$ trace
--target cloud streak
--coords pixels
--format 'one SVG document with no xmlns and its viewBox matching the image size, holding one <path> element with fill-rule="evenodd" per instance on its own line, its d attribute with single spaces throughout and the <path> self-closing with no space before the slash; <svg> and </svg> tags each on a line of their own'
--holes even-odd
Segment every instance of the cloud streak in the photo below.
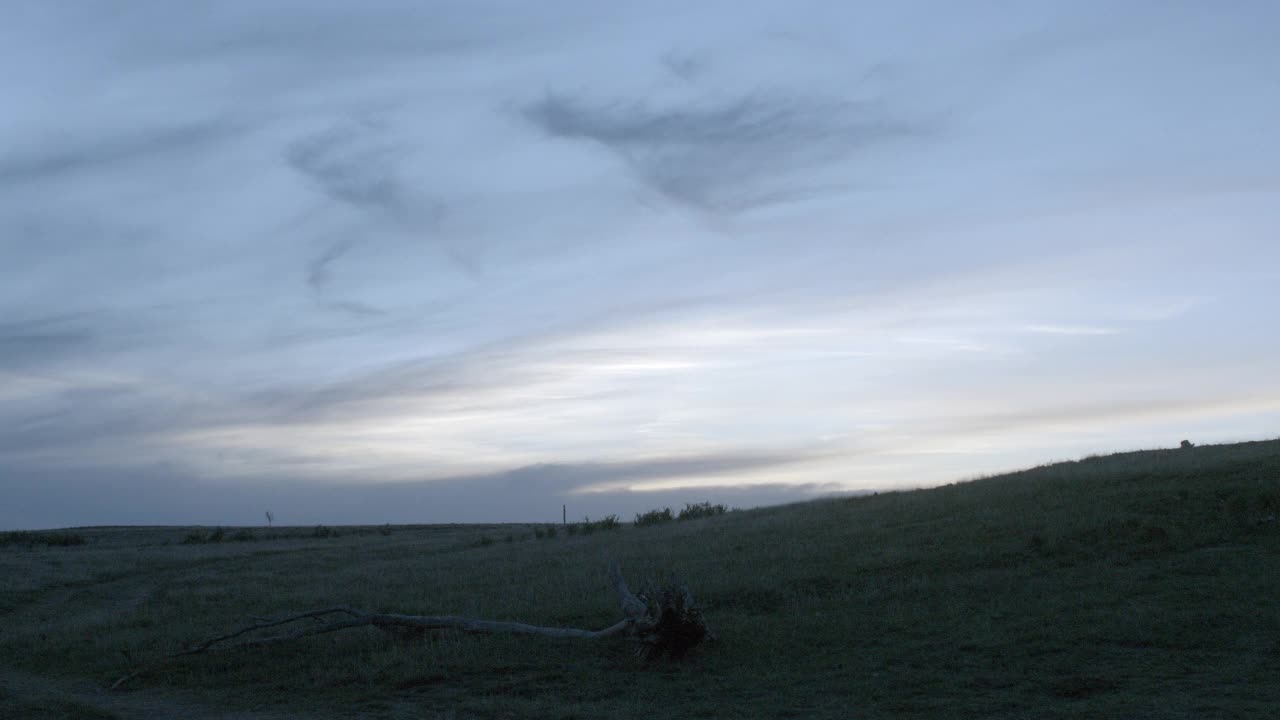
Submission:
<svg viewBox="0 0 1280 720">
<path fill-rule="evenodd" d="M 47 149 L 26 152 L 0 161 L 0 186 L 46 182 L 70 175 L 78 175 L 106 170 L 117 171 L 133 164 L 159 158 L 176 156 L 229 139 L 240 131 L 239 125 L 226 120 L 215 120 L 173 127 L 160 127 L 146 130 L 122 132 L 113 135 L 54 143 L 46 139 Z"/>
</svg>

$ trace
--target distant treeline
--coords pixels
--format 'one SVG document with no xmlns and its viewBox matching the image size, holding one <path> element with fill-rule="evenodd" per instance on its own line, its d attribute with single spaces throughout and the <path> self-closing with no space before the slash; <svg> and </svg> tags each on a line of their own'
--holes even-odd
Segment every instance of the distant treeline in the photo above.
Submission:
<svg viewBox="0 0 1280 720">
<path fill-rule="evenodd" d="M 208 532 L 191 532 L 179 542 L 186 545 L 213 544 L 228 542 L 248 542 L 286 539 L 327 538 L 336 538 L 344 536 L 360 536 L 378 534 L 386 536 L 392 534 L 394 528 L 389 524 L 378 527 L 345 527 L 340 529 L 319 525 L 309 529 L 297 529 L 277 531 L 256 532 L 246 527 L 230 532 L 219 526 Z"/>
<path fill-rule="evenodd" d="M 313 528 L 294 528 L 278 530 L 256 530 L 248 528 L 228 529 L 221 527 L 188 533 L 178 544 L 196 545 L 293 539 L 323 539 L 377 534 L 387 536 L 395 531 L 391 524 L 376 527 L 367 526 L 334 528 L 318 524 Z M 673 521 L 685 521 L 721 515 L 729 510 L 724 504 L 688 503 L 677 515 L 669 508 L 656 509 L 635 515 L 634 526 L 647 527 Z M 86 539 L 82 534 L 60 531 L 53 532 L 9 531 L 0 533 L 0 547 L 11 546 L 33 547 L 39 545 L 51 547 L 68 547 L 88 544 Z M 586 517 L 582 522 L 566 523 L 562 529 L 568 536 L 583 535 L 619 529 L 623 524 L 614 513 L 596 521 Z M 548 539 L 557 537 L 561 531 L 560 526 L 550 524 L 534 528 L 534 538 Z M 480 540 L 483 545 L 491 544 L 495 540 L 485 537 Z M 514 541 L 516 536 L 507 536 L 507 542 Z"/>
<path fill-rule="evenodd" d="M 50 547 L 67 547 L 85 545 L 87 542 L 84 536 L 76 533 L 58 531 L 53 532 L 9 531 L 0 533 L 0 547 L 7 546 L 19 546 L 32 547 L 36 545 L 44 545 Z"/>
</svg>

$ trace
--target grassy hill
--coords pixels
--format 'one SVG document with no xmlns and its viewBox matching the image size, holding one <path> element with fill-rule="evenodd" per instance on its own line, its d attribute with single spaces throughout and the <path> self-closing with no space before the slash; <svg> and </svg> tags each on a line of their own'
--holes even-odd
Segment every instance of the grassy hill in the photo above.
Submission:
<svg viewBox="0 0 1280 720">
<path fill-rule="evenodd" d="M 416 717 L 469 718 L 838 717 L 1131 718 L 1276 717 L 1280 703 L 1280 440 L 1096 457 L 927 490 L 823 501 L 641 528 L 537 538 L 534 526 L 433 526 L 280 530 L 269 540 L 262 529 L 208 543 L 210 528 L 110 528 L 78 530 L 84 545 L 17 537 L 0 548 L 0 717 Z M 679 663 L 647 663 L 632 656 L 625 640 L 565 641 L 442 633 L 409 642 L 363 628 L 262 650 L 183 657 L 113 693 L 102 689 L 134 664 L 267 615 L 339 604 L 392 612 L 450 614 L 602 629 L 620 617 L 604 571 L 613 558 L 633 580 L 675 572 L 693 588 L 720 640 Z"/>
</svg>

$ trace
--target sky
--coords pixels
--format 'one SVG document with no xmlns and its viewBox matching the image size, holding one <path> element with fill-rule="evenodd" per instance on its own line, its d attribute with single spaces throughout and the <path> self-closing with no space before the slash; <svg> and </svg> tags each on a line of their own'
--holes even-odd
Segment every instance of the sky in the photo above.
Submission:
<svg viewBox="0 0 1280 720">
<path fill-rule="evenodd" d="M 1280 5 L 1268 1 L 682 2 L 383 2 L 277 1 L 78 3 L 0 2 L 0 529 L 120 524 L 261 524 L 268 509 L 279 524 L 542 521 L 619 514 L 706 500 L 744 508 L 848 492 L 925 487 L 1092 453 L 1280 436 L 1280 44 Z"/>
</svg>

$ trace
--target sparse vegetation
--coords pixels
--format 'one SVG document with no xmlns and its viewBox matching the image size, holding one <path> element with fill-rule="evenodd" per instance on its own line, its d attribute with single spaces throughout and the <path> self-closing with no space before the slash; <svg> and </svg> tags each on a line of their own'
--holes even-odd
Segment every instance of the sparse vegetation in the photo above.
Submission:
<svg viewBox="0 0 1280 720">
<path fill-rule="evenodd" d="M 10 531 L 8 532 L 0 532 L 0 547 L 7 546 L 19 546 L 32 547 L 36 545 L 43 545 L 47 547 L 72 547 L 88 544 L 83 534 L 60 531 L 48 532 Z"/>
<path fill-rule="evenodd" d="M 194 530 L 187 533 L 177 544 L 184 545 L 199 545 L 229 542 L 249 542 L 305 539 L 336 539 L 345 536 L 364 536 L 373 535 L 390 536 L 395 530 L 390 524 L 375 527 L 361 526 L 344 527 L 340 530 L 323 525 L 318 525 L 311 528 L 283 528 L 272 531 L 255 531 L 250 528 L 237 528 L 232 531 L 219 527 L 209 530 Z"/>
<path fill-rule="evenodd" d="M 674 516 L 670 508 L 664 508 L 660 510 L 655 509 L 635 516 L 634 525 L 637 527 L 649 527 L 665 523 L 674 520 Z"/>
<path fill-rule="evenodd" d="M 342 528 L 340 537 L 313 538 L 309 528 L 281 528 L 277 539 L 182 546 L 177 541 L 201 528 L 113 528 L 77 530 L 89 543 L 71 552 L 39 543 L 0 554 L 0 717 L 29 717 L 33 707 L 76 707 L 68 716 L 144 717 L 166 702 L 192 702 L 195 711 L 172 716 L 431 717 L 446 708 L 457 717 L 651 718 L 656 697 L 671 716 L 861 718 L 1271 717 L 1280 702 L 1279 646 L 1280 548 L 1280 441 L 1101 456 L 922 491 L 897 492 L 730 513 L 709 522 L 673 522 L 556 542 L 479 543 L 481 537 L 548 536 L 553 526 L 400 526 L 390 538 L 371 528 Z M 100 690 L 139 659 L 150 658 L 283 610 L 346 604 L 388 613 L 447 612 L 555 626 L 604 627 L 619 613 L 600 581 L 606 558 L 615 558 L 637 582 L 675 572 L 691 587 L 717 640 L 674 667 L 621 658 L 610 643 L 530 643 L 518 638 L 442 633 L 407 642 L 363 629 L 311 638 L 297 646 L 256 649 L 249 658 L 213 654 L 184 658 L 105 700 Z"/>
<path fill-rule="evenodd" d="M 569 535 L 590 535 L 598 531 L 605 531 L 616 530 L 620 528 L 621 524 L 618 519 L 617 515 L 610 515 L 602 519 L 594 521 L 587 517 L 580 523 L 569 523 L 566 528 Z"/>
<path fill-rule="evenodd" d="M 716 504 L 714 505 L 708 502 L 686 504 L 686 506 L 678 515 L 677 520 L 682 521 L 693 520 L 721 515 L 727 513 L 727 507 L 722 504 Z"/>
</svg>

